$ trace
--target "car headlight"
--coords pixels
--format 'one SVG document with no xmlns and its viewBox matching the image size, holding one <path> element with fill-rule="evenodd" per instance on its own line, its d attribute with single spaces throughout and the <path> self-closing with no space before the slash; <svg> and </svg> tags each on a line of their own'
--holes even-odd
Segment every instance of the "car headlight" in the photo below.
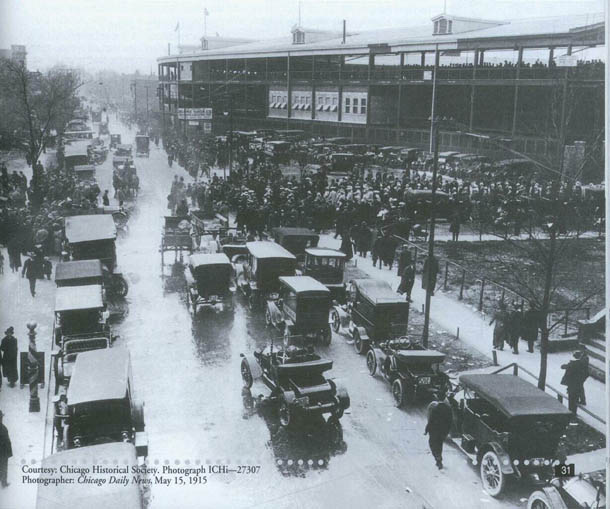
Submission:
<svg viewBox="0 0 610 509">
<path fill-rule="evenodd" d="M 75 437 L 73 441 L 73 444 L 75 448 L 81 447 L 81 441 L 80 437 Z"/>
<path fill-rule="evenodd" d="M 127 431 L 123 431 L 121 434 L 123 443 L 124 442 L 129 442 L 130 440 L 130 433 Z"/>
<path fill-rule="evenodd" d="M 303 407 L 306 407 L 310 405 L 309 397 L 305 396 L 306 397 L 297 398 L 296 401 L 297 404 Z"/>
</svg>

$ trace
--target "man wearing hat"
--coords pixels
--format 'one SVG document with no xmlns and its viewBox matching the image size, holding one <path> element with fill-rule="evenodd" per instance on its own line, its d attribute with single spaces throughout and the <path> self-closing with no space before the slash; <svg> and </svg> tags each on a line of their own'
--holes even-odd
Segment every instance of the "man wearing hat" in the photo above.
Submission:
<svg viewBox="0 0 610 509">
<path fill-rule="evenodd" d="M 585 376 L 584 369 L 584 364 L 582 361 L 582 351 L 575 351 L 573 355 L 573 359 L 567 363 L 562 365 L 561 368 L 565 370 L 565 372 L 560 383 L 567 387 L 568 397 L 568 409 L 576 415 L 577 408 L 581 395 L 584 391 L 583 387 L 588 371 Z"/>
<path fill-rule="evenodd" d="M 10 387 L 14 387 L 15 383 L 18 379 L 17 365 L 18 351 L 17 339 L 14 336 L 14 329 L 12 326 L 5 330 L 5 335 L 0 344 L 0 349 L 2 361 L 2 368 L 3 376 L 7 378 Z"/>
<path fill-rule="evenodd" d="M 3 424 L 3 414 L 0 409 L 0 482 L 3 488 L 10 486 L 7 480 L 8 466 L 8 460 L 12 455 L 12 447 L 7 428 Z"/>
</svg>

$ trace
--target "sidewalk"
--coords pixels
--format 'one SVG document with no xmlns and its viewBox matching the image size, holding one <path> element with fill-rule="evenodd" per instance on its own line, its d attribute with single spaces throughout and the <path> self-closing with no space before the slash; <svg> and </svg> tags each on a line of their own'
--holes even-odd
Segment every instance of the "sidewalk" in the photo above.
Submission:
<svg viewBox="0 0 610 509">
<path fill-rule="evenodd" d="M 459 328 L 459 339 L 492 359 L 492 349 L 493 327 L 489 325 L 490 317 L 474 308 L 443 294 L 442 290 L 437 290 L 432 298 L 431 309 L 431 327 L 435 326 L 457 336 Z M 537 375 L 540 368 L 540 356 L 538 352 L 528 353 L 525 347 L 525 343 L 521 342 L 519 355 L 513 354 L 510 349 L 497 352 L 497 359 L 500 366 L 504 366 L 514 362 Z M 604 384 L 590 377 L 585 384 L 587 399 L 587 409 L 606 420 L 606 388 Z M 564 372 L 561 366 L 572 358 L 571 352 L 548 353 L 547 374 L 547 384 L 565 394 L 565 386 L 559 385 Z M 400 281 L 395 264 L 392 270 L 373 268 L 372 259 L 355 256 L 353 260 L 359 268 L 375 279 L 387 281 L 394 290 L 398 287 Z M 414 308 L 421 310 L 425 302 L 425 291 L 421 286 L 421 277 L 417 275 L 411 296 Z M 334 239 L 332 235 L 321 235 L 319 246 L 339 249 L 340 239 Z M 605 426 L 583 412 L 578 412 L 582 420 L 602 433 L 606 432 Z M 536 383 L 527 375 L 528 381 Z M 567 400 L 563 402 L 567 407 Z"/>
</svg>

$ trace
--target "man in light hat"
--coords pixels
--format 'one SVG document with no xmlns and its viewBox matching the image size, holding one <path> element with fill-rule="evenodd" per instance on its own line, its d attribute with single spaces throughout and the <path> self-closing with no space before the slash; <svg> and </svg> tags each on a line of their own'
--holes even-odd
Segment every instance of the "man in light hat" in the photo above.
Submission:
<svg viewBox="0 0 610 509">
<path fill-rule="evenodd" d="M 12 447 L 8 431 L 6 427 L 3 423 L 3 413 L 0 409 L 0 482 L 2 487 L 5 488 L 9 486 L 7 479 L 8 469 L 8 460 L 12 455 Z"/>
</svg>

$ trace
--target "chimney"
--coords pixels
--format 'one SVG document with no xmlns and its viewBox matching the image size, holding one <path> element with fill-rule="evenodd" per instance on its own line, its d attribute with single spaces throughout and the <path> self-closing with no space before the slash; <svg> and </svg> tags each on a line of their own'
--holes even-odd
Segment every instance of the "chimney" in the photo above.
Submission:
<svg viewBox="0 0 610 509">
<path fill-rule="evenodd" d="M 345 44 L 346 40 L 346 20 L 343 20 L 343 24 L 342 39 L 342 44 Z"/>
</svg>

